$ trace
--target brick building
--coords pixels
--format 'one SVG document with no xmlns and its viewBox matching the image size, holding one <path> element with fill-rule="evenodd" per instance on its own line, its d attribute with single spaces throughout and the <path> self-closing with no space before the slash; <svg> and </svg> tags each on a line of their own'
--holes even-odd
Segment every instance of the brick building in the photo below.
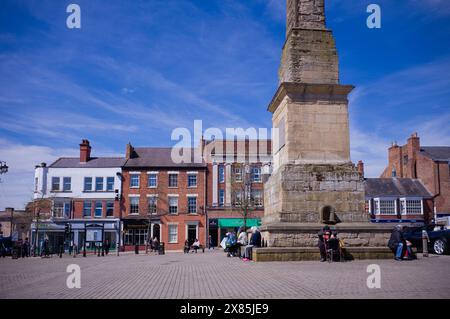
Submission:
<svg viewBox="0 0 450 319">
<path fill-rule="evenodd" d="M 49 239 L 51 249 L 57 249 L 62 245 L 68 246 L 68 239 L 64 233 L 67 223 L 71 228 L 71 238 L 80 249 L 86 244 L 88 251 L 106 239 L 107 239 L 113 249 L 117 246 L 120 235 L 120 204 L 119 199 L 121 191 L 121 168 L 126 160 L 122 157 L 91 157 L 91 145 L 88 140 L 81 140 L 79 157 L 61 157 L 49 166 L 43 163 L 35 167 L 35 179 L 34 202 L 28 205 L 33 208 L 35 220 L 32 225 L 32 244 L 37 238 L 40 244 L 45 237 Z M 49 201 L 50 205 L 42 210 L 38 208 L 42 200 Z M 39 210 L 39 220 L 36 220 L 37 210 Z"/>
<path fill-rule="evenodd" d="M 123 194 L 121 202 L 124 248 L 126 250 L 134 249 L 135 245 L 139 245 L 140 249 L 144 249 L 148 230 L 151 238 L 157 237 L 160 242 L 164 242 L 166 250 L 182 250 L 186 239 L 191 244 L 197 237 L 203 245 L 206 240 L 204 211 L 205 207 L 206 181 L 206 165 L 202 162 L 175 163 L 172 159 L 172 148 L 157 148 L 147 147 L 135 148 L 128 143 L 126 150 L 126 161 L 122 171 Z"/>
<path fill-rule="evenodd" d="M 207 141 L 201 140 L 202 153 L 208 169 L 207 180 L 207 203 L 206 208 L 208 228 L 208 233 L 211 237 L 211 245 L 217 246 L 227 231 L 234 230 L 243 225 L 244 210 L 245 211 L 247 227 L 259 225 L 264 214 L 264 185 L 265 177 L 270 174 L 271 160 L 271 140 L 215 140 Z"/>
<path fill-rule="evenodd" d="M 400 146 L 395 143 L 388 149 L 388 165 L 380 177 L 387 178 L 393 177 L 419 179 L 427 189 L 433 196 L 435 208 L 435 217 L 450 216 L 450 147 L 420 146 L 420 139 L 416 132 L 409 137 L 405 145 Z"/>
</svg>

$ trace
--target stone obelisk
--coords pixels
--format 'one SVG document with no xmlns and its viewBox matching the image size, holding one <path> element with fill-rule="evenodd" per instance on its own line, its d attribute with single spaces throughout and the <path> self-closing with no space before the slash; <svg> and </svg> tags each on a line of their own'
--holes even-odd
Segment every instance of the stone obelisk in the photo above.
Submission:
<svg viewBox="0 0 450 319">
<path fill-rule="evenodd" d="M 317 241 L 317 231 L 325 224 L 335 225 L 348 237 L 347 244 L 360 244 L 359 238 L 361 230 L 371 228 L 369 217 L 364 210 L 364 180 L 350 159 L 350 149 L 348 103 L 348 95 L 354 87 L 340 84 L 338 57 L 332 32 L 326 28 L 325 19 L 324 0 L 287 0 L 287 21 L 286 40 L 283 48 L 279 76 L 279 87 L 268 108 L 272 115 L 273 128 L 278 128 L 278 137 L 273 140 L 273 172 L 265 185 L 265 212 L 261 229 L 263 236 L 269 247 L 314 247 Z M 376 236 L 372 233 L 360 236 L 372 238 L 371 242 L 367 241 L 367 245 L 385 245 L 384 240 L 385 234 Z M 286 257 L 277 257 L 279 261 Z"/>
</svg>

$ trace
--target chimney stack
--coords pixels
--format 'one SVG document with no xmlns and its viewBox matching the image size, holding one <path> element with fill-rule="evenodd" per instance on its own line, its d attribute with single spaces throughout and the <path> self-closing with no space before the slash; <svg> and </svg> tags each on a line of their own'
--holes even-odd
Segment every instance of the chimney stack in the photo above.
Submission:
<svg viewBox="0 0 450 319">
<path fill-rule="evenodd" d="M 359 160 L 357 166 L 358 172 L 361 177 L 364 178 L 364 164 L 362 160 Z"/>
<path fill-rule="evenodd" d="M 127 160 L 133 158 L 134 156 L 134 149 L 130 142 L 126 145 L 126 158 Z"/>
<path fill-rule="evenodd" d="M 82 163 L 86 163 L 90 160 L 91 148 L 89 141 L 87 139 L 83 139 L 81 144 L 80 145 L 80 162 Z"/>
</svg>

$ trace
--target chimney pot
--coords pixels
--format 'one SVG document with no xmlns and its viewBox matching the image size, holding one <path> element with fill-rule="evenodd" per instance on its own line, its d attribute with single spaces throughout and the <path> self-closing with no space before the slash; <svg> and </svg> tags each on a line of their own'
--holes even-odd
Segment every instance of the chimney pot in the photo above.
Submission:
<svg viewBox="0 0 450 319">
<path fill-rule="evenodd" d="M 91 151 L 91 147 L 89 142 L 87 139 L 83 139 L 81 144 L 80 145 L 80 161 L 81 163 L 85 163 L 89 161 L 91 157 L 90 158 Z"/>
</svg>

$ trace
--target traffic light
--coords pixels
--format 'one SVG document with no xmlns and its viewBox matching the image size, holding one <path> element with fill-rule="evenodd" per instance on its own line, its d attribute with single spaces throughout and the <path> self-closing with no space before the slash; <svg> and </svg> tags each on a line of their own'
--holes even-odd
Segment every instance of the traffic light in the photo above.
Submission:
<svg viewBox="0 0 450 319">
<path fill-rule="evenodd" d="M 68 223 L 66 223 L 65 228 L 65 234 L 68 235 L 70 234 L 70 224 Z"/>
</svg>

